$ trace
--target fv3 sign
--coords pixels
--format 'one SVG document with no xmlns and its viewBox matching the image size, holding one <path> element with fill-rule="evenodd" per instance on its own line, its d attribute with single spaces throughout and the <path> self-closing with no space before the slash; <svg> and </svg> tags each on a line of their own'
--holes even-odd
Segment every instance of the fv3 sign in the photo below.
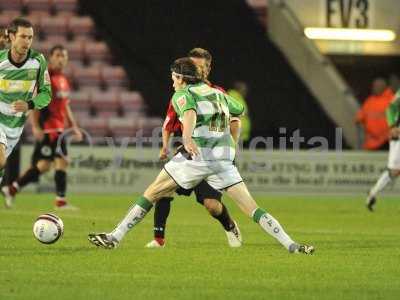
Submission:
<svg viewBox="0 0 400 300">
<path fill-rule="evenodd" d="M 352 28 L 368 28 L 369 24 L 369 0 L 326 0 L 326 27 Z"/>
</svg>

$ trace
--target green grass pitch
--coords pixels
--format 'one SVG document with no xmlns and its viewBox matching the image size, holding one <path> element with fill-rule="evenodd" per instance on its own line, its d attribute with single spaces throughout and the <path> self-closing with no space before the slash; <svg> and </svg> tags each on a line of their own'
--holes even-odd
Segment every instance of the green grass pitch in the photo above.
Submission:
<svg viewBox="0 0 400 300">
<path fill-rule="evenodd" d="M 88 243 L 86 237 L 88 232 L 111 230 L 124 214 L 134 198 L 133 196 L 102 195 L 72 195 L 70 200 L 81 208 L 79 212 L 58 212 L 65 225 L 64 237 L 54 245 L 42 245 L 32 237 L 32 223 L 39 214 L 52 211 L 52 194 L 39 195 L 23 194 L 17 200 L 17 206 L 12 210 L 0 209 L 0 299 L 86 299 L 298 299 L 400 299 L 400 201 L 389 197 L 379 202 L 376 213 L 370 213 L 363 207 L 363 197 L 282 197 L 258 197 L 257 201 L 281 222 L 285 229 L 295 240 L 312 243 L 317 249 L 313 256 L 291 255 L 273 239 L 262 231 L 259 226 L 243 215 L 229 199 L 224 200 L 234 217 L 239 223 L 245 243 L 240 249 L 229 249 L 222 227 L 213 219 L 191 198 L 175 198 L 167 230 L 167 246 L 163 249 L 145 249 L 144 245 L 152 238 L 153 212 L 149 214 L 144 221 L 131 231 L 118 249 L 111 251 L 97 249 Z"/>
</svg>

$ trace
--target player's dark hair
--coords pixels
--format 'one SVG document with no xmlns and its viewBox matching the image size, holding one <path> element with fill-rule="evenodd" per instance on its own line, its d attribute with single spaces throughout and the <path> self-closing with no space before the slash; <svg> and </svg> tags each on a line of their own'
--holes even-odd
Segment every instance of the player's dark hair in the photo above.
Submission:
<svg viewBox="0 0 400 300">
<path fill-rule="evenodd" d="M 202 81 L 201 76 L 197 67 L 192 60 L 188 57 L 183 57 L 185 58 L 180 58 L 174 61 L 174 62 L 171 66 L 171 72 L 173 72 L 182 76 L 184 81 L 189 84 L 194 84 Z"/>
<path fill-rule="evenodd" d="M 31 28 L 33 27 L 31 22 L 28 20 L 23 18 L 17 17 L 19 18 L 15 18 L 9 25 L 7 29 L 7 33 L 9 34 L 11 33 L 16 34 L 18 30 L 18 27 Z"/>
<path fill-rule="evenodd" d="M 205 59 L 210 65 L 212 61 L 212 57 L 209 51 L 205 49 L 201 48 L 194 48 L 188 52 L 188 57 L 201 58 Z"/>
<path fill-rule="evenodd" d="M 63 51 L 67 49 L 62 45 L 60 44 L 57 44 L 55 45 L 51 48 L 49 53 L 51 57 L 53 55 L 56 50 L 58 50 Z"/>
</svg>

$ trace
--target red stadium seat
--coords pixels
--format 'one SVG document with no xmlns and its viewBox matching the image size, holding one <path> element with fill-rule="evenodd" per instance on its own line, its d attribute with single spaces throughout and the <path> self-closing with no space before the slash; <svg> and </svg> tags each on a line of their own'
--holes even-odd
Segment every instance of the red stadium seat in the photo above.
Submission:
<svg viewBox="0 0 400 300">
<path fill-rule="evenodd" d="M 3 12 L 1 13 L 4 13 L 4 11 L 9 10 L 21 11 L 24 5 L 22 0 L 1 0 L 0 3 L 0 8 Z"/>
<path fill-rule="evenodd" d="M 67 36 L 61 35 L 51 35 L 46 38 L 46 42 L 53 43 L 55 45 L 59 44 L 65 47 L 66 47 L 66 44 L 69 43 L 69 42 L 66 37 Z"/>
<path fill-rule="evenodd" d="M 47 57 L 48 57 L 50 49 L 55 45 L 51 42 L 45 41 L 40 41 L 36 39 L 33 44 L 32 47 L 34 49 L 40 52 Z"/>
<path fill-rule="evenodd" d="M 41 30 L 46 36 L 51 35 L 66 35 L 68 31 L 68 23 L 69 17 L 64 16 L 60 16 L 56 15 L 58 16 L 53 16 L 41 19 Z"/>
<path fill-rule="evenodd" d="M 128 85 L 128 81 L 126 73 L 123 67 L 119 66 L 106 66 L 102 68 L 102 78 L 105 84 L 109 87 L 127 87 Z"/>
<path fill-rule="evenodd" d="M 70 18 L 69 23 L 69 32 L 76 36 L 78 35 L 81 36 L 90 36 L 94 34 L 95 30 L 94 22 L 93 21 L 90 17 L 86 16 L 82 17 L 76 16 L 74 16 Z"/>
<path fill-rule="evenodd" d="M 118 96 L 117 92 L 113 91 L 101 92 L 103 91 L 93 91 L 91 94 L 91 106 L 94 111 L 100 115 L 109 117 L 118 115 L 118 113 L 120 109 L 120 105 Z"/>
<path fill-rule="evenodd" d="M 78 0 L 54 0 L 54 7 L 57 13 L 69 12 L 70 13 L 76 13 L 78 9 Z"/>
<path fill-rule="evenodd" d="M 3 11 L 0 15 L 0 26 L 6 28 L 14 18 L 19 17 L 21 14 L 21 12 L 17 10 L 6 10 L 8 11 Z M 1 0 L 0 2 L 1 4 Z"/>
<path fill-rule="evenodd" d="M 90 98 L 90 93 L 86 91 L 75 91 L 70 94 L 70 105 L 73 111 L 89 113 L 91 103 Z"/>
<path fill-rule="evenodd" d="M 127 137 L 131 138 L 135 136 L 138 129 L 138 123 L 136 119 L 116 118 L 110 118 L 108 121 L 110 130 L 114 137 L 118 139 L 124 138 Z"/>
<path fill-rule="evenodd" d="M 101 118 L 87 118 L 89 119 L 84 119 L 80 120 L 80 127 L 90 134 L 90 138 L 91 138 L 93 142 L 104 142 L 104 137 L 109 136 L 110 134 L 108 123 L 109 122 L 105 119 Z"/>
<path fill-rule="evenodd" d="M 72 60 L 79 60 L 83 61 L 84 53 L 84 43 L 81 41 L 70 41 L 72 42 L 68 42 L 65 46 L 68 51 L 69 57 Z"/>
<path fill-rule="evenodd" d="M 101 70 L 99 67 L 95 66 L 90 66 L 88 67 L 78 67 L 74 68 L 73 74 L 74 80 L 79 86 L 79 87 L 88 86 L 96 87 L 100 88 L 102 81 L 101 74 Z"/>
<path fill-rule="evenodd" d="M 124 113 L 128 114 L 132 112 L 139 112 L 143 110 L 144 108 L 142 95 L 138 92 L 121 92 L 119 96 L 120 101 L 122 109 Z"/>
<path fill-rule="evenodd" d="M 30 12 L 35 11 L 39 11 L 46 12 L 50 13 L 51 10 L 53 5 L 53 1 L 51 0 L 22 0 L 23 4 L 28 10 Z"/>
<path fill-rule="evenodd" d="M 36 34 L 41 33 L 42 33 L 42 27 L 41 29 L 42 20 L 44 20 L 48 18 L 50 18 L 50 14 L 46 11 L 33 11 L 25 18 L 29 19 L 33 26 Z"/>
<path fill-rule="evenodd" d="M 111 55 L 107 45 L 105 42 L 100 42 L 90 41 L 85 43 L 85 56 L 90 62 L 97 61 L 108 61 L 111 59 Z"/>
</svg>

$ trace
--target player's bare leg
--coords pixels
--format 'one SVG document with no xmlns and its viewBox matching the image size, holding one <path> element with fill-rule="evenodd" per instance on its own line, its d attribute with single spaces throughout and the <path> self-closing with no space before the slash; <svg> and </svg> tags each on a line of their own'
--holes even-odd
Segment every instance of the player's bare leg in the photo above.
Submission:
<svg viewBox="0 0 400 300">
<path fill-rule="evenodd" d="M 301 252 L 307 254 L 311 254 L 314 250 L 314 246 L 301 245 L 293 241 L 290 237 L 284 230 L 278 221 L 264 210 L 259 207 L 253 198 L 250 194 L 245 184 L 242 182 L 227 189 L 228 194 L 236 203 L 243 212 L 261 226 L 264 231 L 265 231 L 279 241 L 288 251 L 292 253 Z"/>
<path fill-rule="evenodd" d="M 111 233 L 89 234 L 88 238 L 90 242 L 98 246 L 108 249 L 115 248 L 118 244 L 128 232 L 131 229 L 141 221 L 152 207 L 155 202 L 176 190 L 177 185 L 173 179 L 168 174 L 165 170 L 162 170 L 153 183 L 148 187 L 144 193 L 129 210 L 125 217 L 121 221 Z"/>
</svg>

